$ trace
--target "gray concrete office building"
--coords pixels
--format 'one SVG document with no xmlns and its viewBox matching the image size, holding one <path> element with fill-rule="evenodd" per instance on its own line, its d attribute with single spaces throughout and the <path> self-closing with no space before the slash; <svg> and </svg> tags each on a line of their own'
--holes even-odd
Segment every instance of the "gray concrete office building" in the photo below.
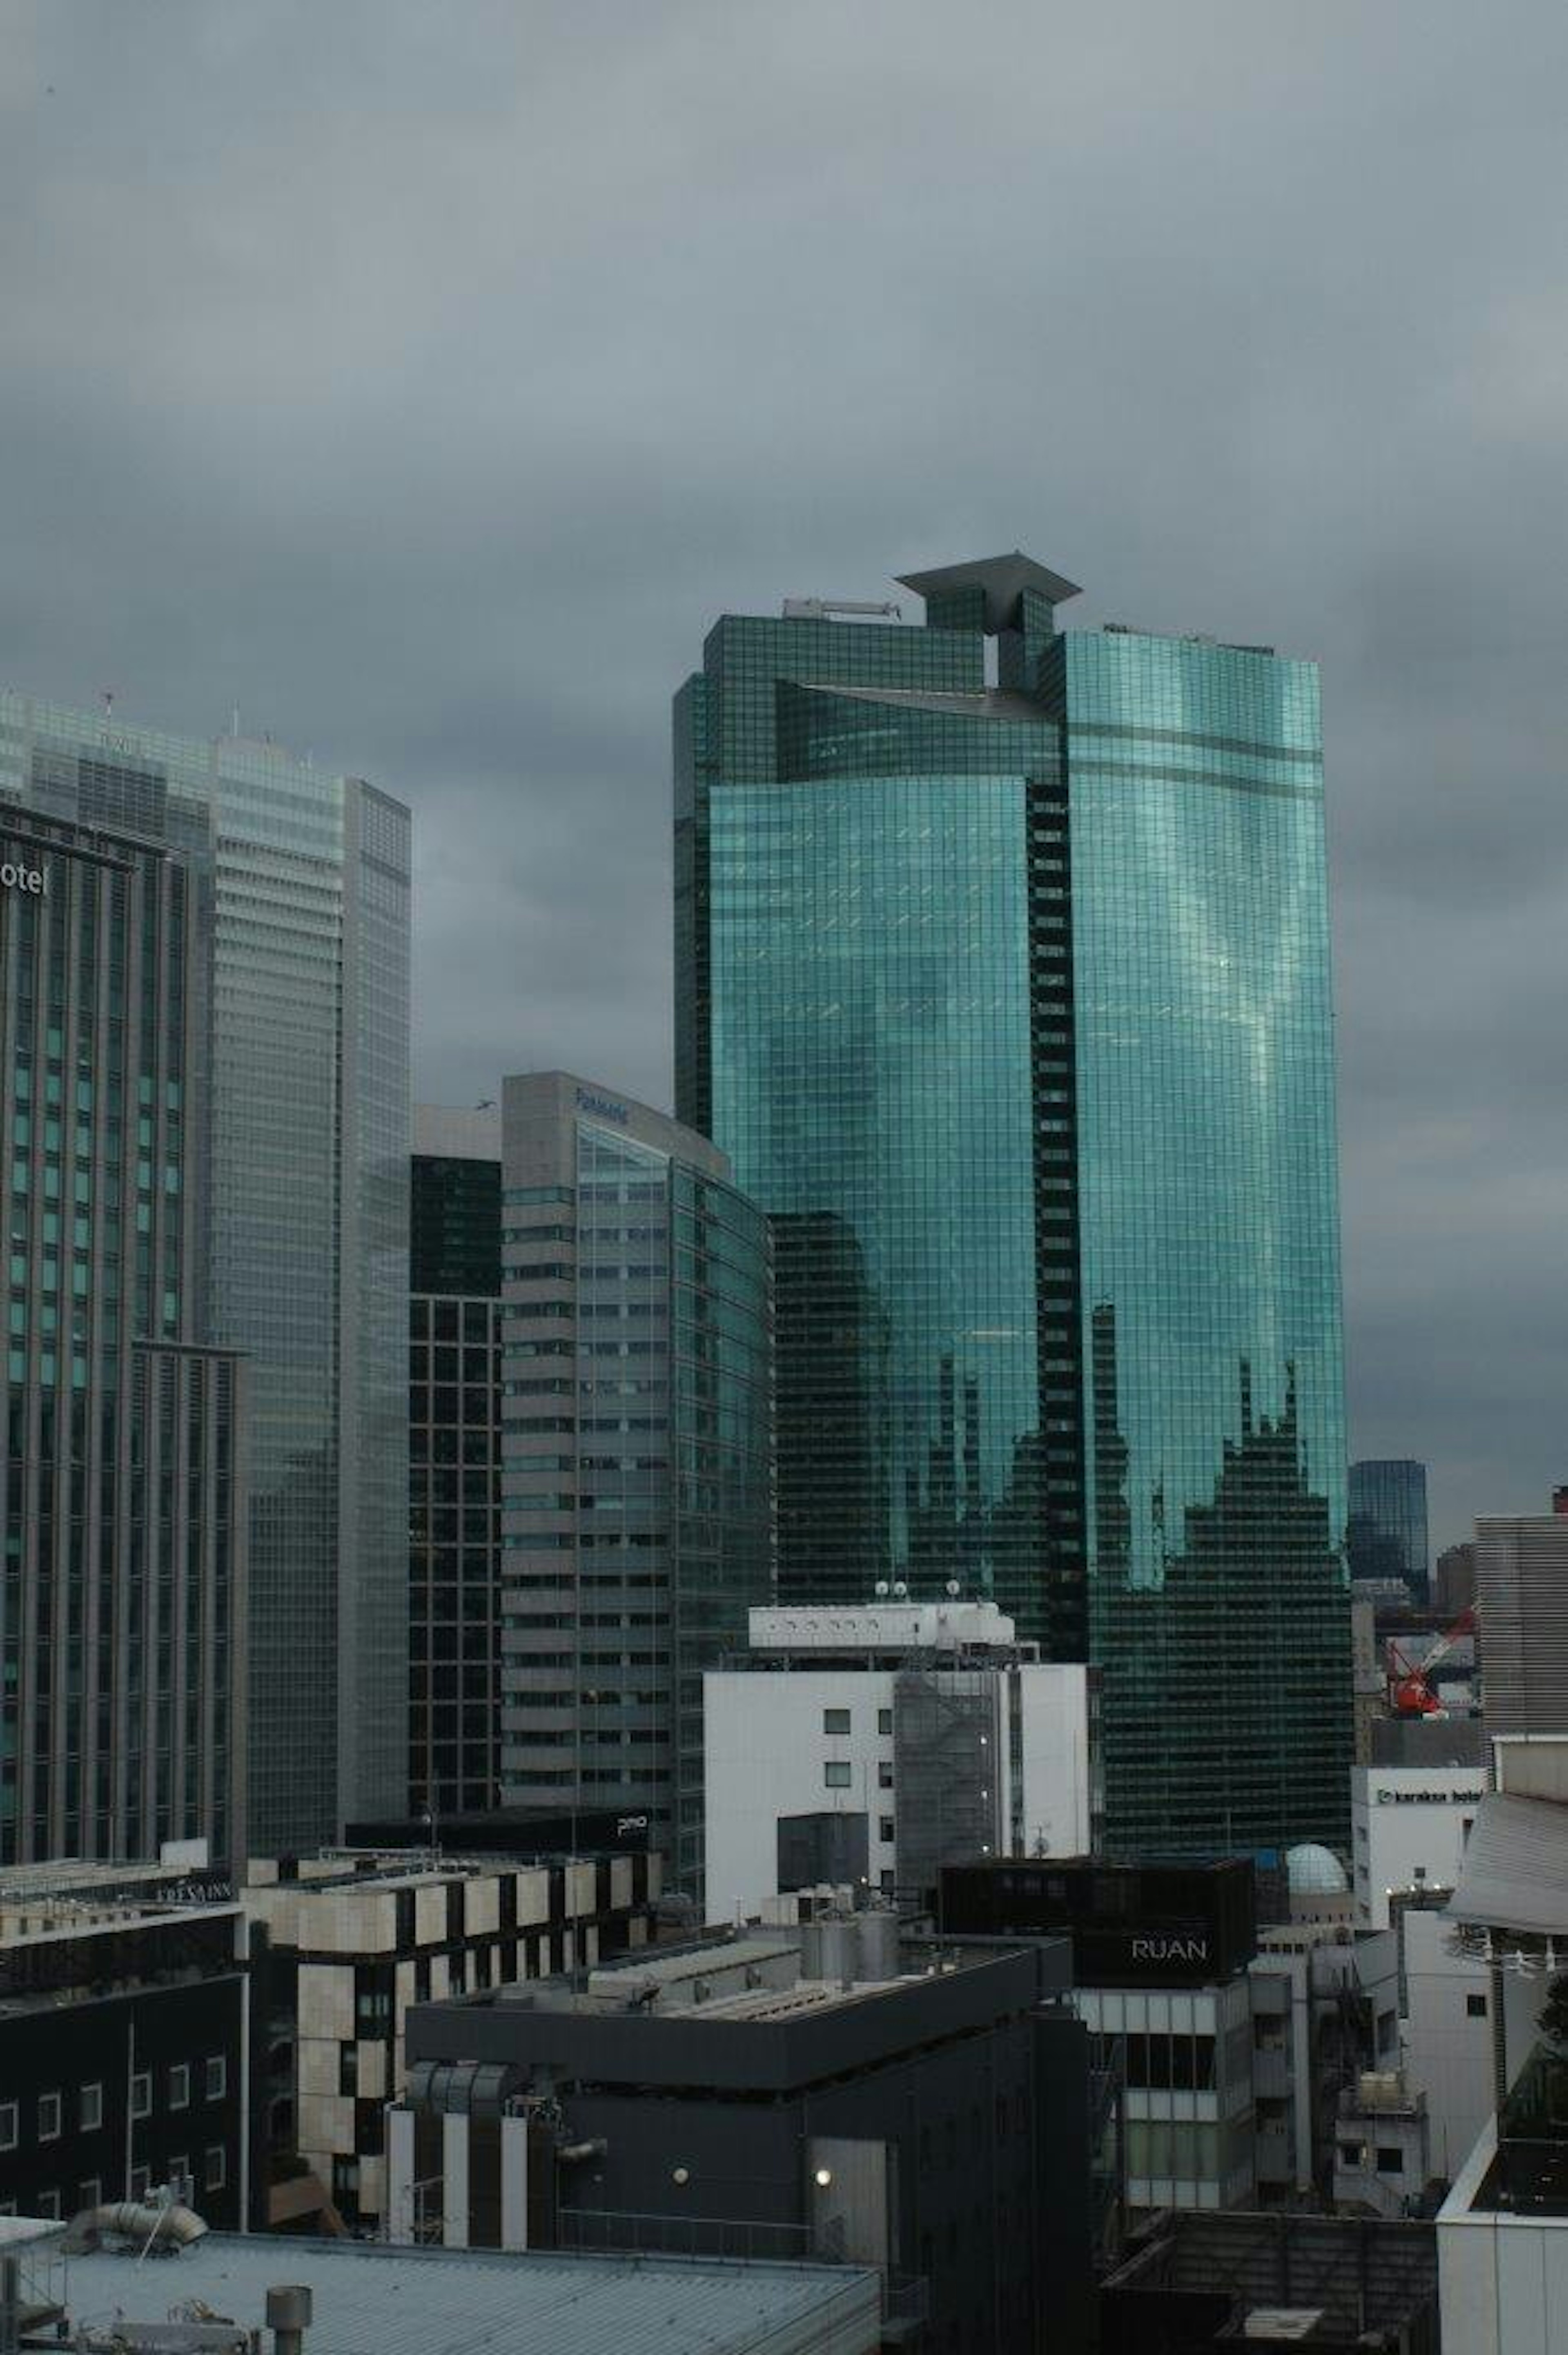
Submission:
<svg viewBox="0 0 1568 2355">
<path fill-rule="evenodd" d="M 554 1071 L 508 1078 L 503 1087 L 503 1794 L 505 1803 L 557 1810 L 614 1806 L 649 1815 L 652 1842 L 667 1854 L 669 1881 L 696 1899 L 702 1886 L 703 1669 L 745 1639 L 748 1608 L 770 1599 L 773 1529 L 769 1244 L 764 1218 L 730 1182 L 726 1156 L 696 1133 L 603 1085 Z"/>
<path fill-rule="evenodd" d="M 407 1281 L 408 1145 L 408 811 L 378 790 L 263 742 L 183 738 L 8 692 L 0 695 L 0 805 L 117 832 L 185 857 L 196 879 L 197 927 L 212 974 L 206 1015 L 211 1160 L 194 1213 L 198 1236 L 190 1333 L 246 1355 L 253 1406 L 248 1664 L 249 1834 L 259 1848 L 293 1849 L 335 1834 L 346 1818 L 403 1809 L 407 1795 Z"/>
<path fill-rule="evenodd" d="M 1483 1720 L 1488 1737 L 1568 1733 L 1568 1508 L 1547 1514 L 1485 1517 L 1475 1521 L 1476 1604 L 1483 1656 Z"/>
<path fill-rule="evenodd" d="M 246 1368 L 234 1352 L 202 1346 L 208 967 L 200 867 L 131 835 L 0 807 L 0 1193 L 5 1224 L 6 1337 L 0 1390 L 0 1863 L 23 1866 L 58 1855 L 110 1859 L 149 1853 L 162 1840 L 204 1838 L 226 1859 L 242 1843 L 245 1782 Z"/>
</svg>

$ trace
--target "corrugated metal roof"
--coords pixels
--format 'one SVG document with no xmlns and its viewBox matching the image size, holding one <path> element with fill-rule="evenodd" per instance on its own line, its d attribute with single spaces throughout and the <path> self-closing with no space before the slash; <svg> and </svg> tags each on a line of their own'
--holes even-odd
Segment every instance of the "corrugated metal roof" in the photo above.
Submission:
<svg viewBox="0 0 1568 2355">
<path fill-rule="evenodd" d="M 97 2252 L 69 2262 L 69 2303 L 73 2325 L 164 2320 L 177 2303 L 194 2298 L 249 2328 L 262 2326 L 268 2286 L 305 2283 L 313 2291 L 313 2318 L 304 2340 L 309 2355 L 740 2355 L 766 2347 L 768 2355 L 874 2355 L 880 2339 L 879 2276 L 862 2268 L 544 2252 L 524 2254 L 408 2249 L 283 2237 L 210 2234 L 180 2254 L 138 2264 L 133 2256 Z"/>
<path fill-rule="evenodd" d="M 1448 1916 L 1462 1923 L 1556 1936 L 1568 1935 L 1568 1806 L 1544 1800 L 1488 1793 L 1478 1803 L 1477 1817 L 1465 1850 L 1458 1885 L 1446 1909 Z"/>
</svg>

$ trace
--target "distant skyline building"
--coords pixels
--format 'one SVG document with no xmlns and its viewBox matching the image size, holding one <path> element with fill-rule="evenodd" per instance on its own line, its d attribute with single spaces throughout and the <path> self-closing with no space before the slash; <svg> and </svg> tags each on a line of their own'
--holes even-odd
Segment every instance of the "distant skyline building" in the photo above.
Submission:
<svg viewBox="0 0 1568 2355">
<path fill-rule="evenodd" d="M 416 1106 L 410 1198 L 409 1437 L 409 1806 L 439 1829 L 443 1817 L 497 1806 L 500 1785 L 501 1681 L 502 1278 L 501 1118 L 498 1106 L 454 1111 Z"/>
<path fill-rule="evenodd" d="M 1348 1495 L 1348 1557 L 1352 1581 L 1402 1580 L 1414 1601 L 1426 1601 L 1430 1584 L 1426 1465 L 1415 1459 L 1361 1459 L 1350 1465 Z"/>
<path fill-rule="evenodd" d="M 181 737 L 6 691 L 0 695 L 0 802 L 184 852 L 200 877 L 213 978 L 207 1019 L 211 1157 L 197 1223 L 211 1284 L 194 1322 L 210 1341 L 246 1355 L 252 1414 L 249 1655 L 250 1836 L 259 1848 L 288 1850 L 335 1837 L 346 1818 L 403 1809 L 407 1781 L 407 1254 L 408 1251 L 409 816 L 404 805 L 358 779 L 332 774 L 269 743 Z"/>
<path fill-rule="evenodd" d="M 86 827 L 0 805 L 0 1196 L 5 1204 L 7 1310 L 0 1471 L 0 1864 L 150 1855 L 162 1841 L 202 1838 L 230 1861 L 243 1836 L 245 1773 L 246 1367 L 234 1352 L 203 1347 L 208 996 L 207 929 L 199 867 L 105 826 Z"/>
<path fill-rule="evenodd" d="M 727 1160 L 707 1139 L 601 1083 L 552 1071 L 509 1077 L 503 1083 L 503 1793 L 507 1805 L 646 1812 L 672 1886 L 700 1895 L 703 1868 L 703 1670 L 745 1638 L 748 1607 L 771 1599 L 773 1519 L 769 1245 L 765 1220 L 730 1181 Z"/>
<path fill-rule="evenodd" d="M 1438 1612 L 1446 1623 L 1453 1620 L 1474 1604 L 1476 1586 L 1476 1558 L 1474 1541 L 1462 1541 L 1446 1548 L 1437 1557 L 1435 1577 L 1435 1601 Z"/>
<path fill-rule="evenodd" d="M 879 1578 L 990 1596 L 1053 1657 L 1103 1666 L 1108 1845 L 1125 1855 L 1347 1841 L 1351 1692 L 1333 1060 L 1317 668 L 1266 650 L 1114 628 L 1057 635 L 1054 613 L 1074 584 L 1018 554 L 904 577 L 926 607 L 923 629 L 799 600 L 781 619 L 724 615 L 675 705 L 676 1111 L 730 1154 L 737 1183 L 771 1215 L 777 1249 L 781 1601 L 859 1601 Z"/>
</svg>

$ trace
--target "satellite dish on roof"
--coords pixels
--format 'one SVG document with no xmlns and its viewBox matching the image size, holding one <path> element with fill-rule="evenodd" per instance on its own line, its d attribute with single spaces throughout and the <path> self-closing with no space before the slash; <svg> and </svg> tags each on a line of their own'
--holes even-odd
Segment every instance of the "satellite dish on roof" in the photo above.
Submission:
<svg viewBox="0 0 1568 2355">
<path fill-rule="evenodd" d="M 886 1579 L 875 1581 L 874 1592 L 878 1598 L 884 1598 L 887 1596 L 890 1591 L 889 1583 Z"/>
<path fill-rule="evenodd" d="M 955 1599 L 959 1597 L 961 1592 L 959 1581 L 950 1578 L 946 1583 L 945 1591 L 949 1597 Z"/>
</svg>

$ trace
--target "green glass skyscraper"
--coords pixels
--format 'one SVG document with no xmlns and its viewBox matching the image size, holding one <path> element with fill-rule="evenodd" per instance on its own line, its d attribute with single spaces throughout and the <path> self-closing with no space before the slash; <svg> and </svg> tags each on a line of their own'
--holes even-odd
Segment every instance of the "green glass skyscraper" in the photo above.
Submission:
<svg viewBox="0 0 1568 2355">
<path fill-rule="evenodd" d="M 1350 1693 L 1335 1131 L 1317 673 L 1270 650 L 1116 630 L 1058 634 L 1054 615 L 1074 585 L 1017 554 L 905 578 L 926 605 L 924 628 L 797 604 L 780 619 L 723 617 L 676 704 L 677 1100 L 680 1116 L 712 1135 L 775 1226 L 780 1593 L 800 1600 L 861 1599 L 877 1579 L 990 1593 L 1054 1655 L 1103 1665 L 1108 1843 L 1120 1853 L 1198 1853 L 1345 1837 Z"/>
</svg>

